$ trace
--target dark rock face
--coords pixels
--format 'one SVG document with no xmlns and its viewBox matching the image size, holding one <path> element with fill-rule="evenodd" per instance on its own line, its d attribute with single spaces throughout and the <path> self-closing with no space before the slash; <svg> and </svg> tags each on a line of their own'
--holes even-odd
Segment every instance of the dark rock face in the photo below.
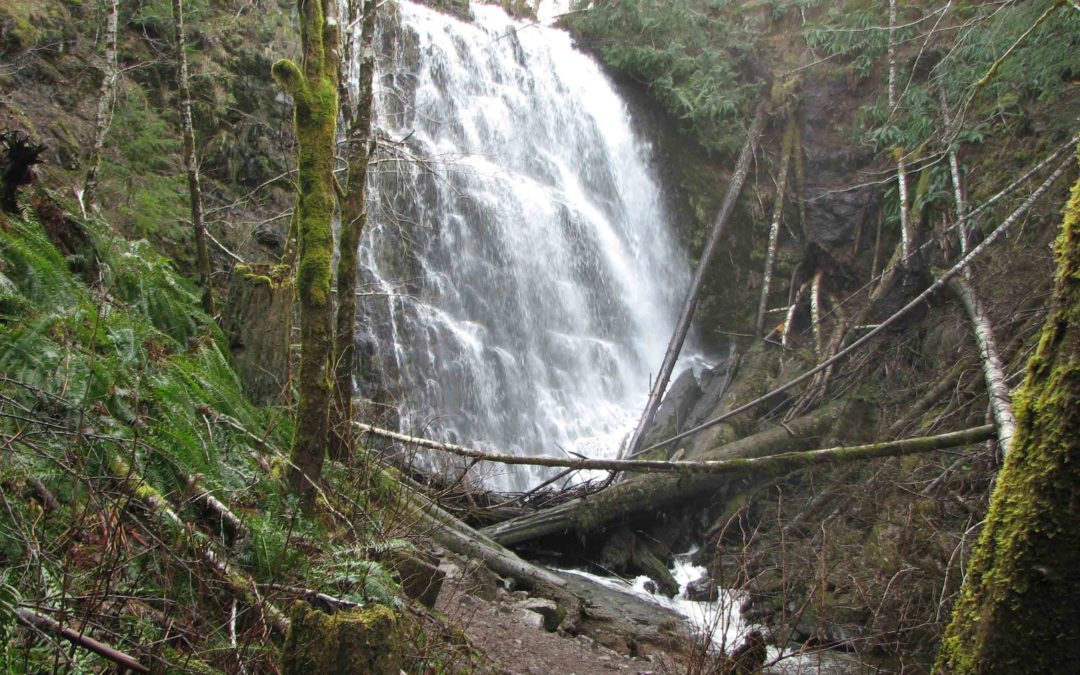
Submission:
<svg viewBox="0 0 1080 675">
<path fill-rule="evenodd" d="M 733 341 L 729 343 L 727 355 L 718 363 L 710 369 L 703 371 L 700 380 L 700 387 L 701 395 L 694 403 L 689 413 L 684 419 L 683 429 L 698 425 L 713 416 L 718 408 L 732 381 L 737 363 L 736 345 Z"/>
<path fill-rule="evenodd" d="M 279 227 L 277 227 L 272 223 L 263 223 L 256 227 L 253 233 L 254 239 L 261 245 L 276 253 L 280 253 L 284 245 L 284 235 Z"/>
<path fill-rule="evenodd" d="M 713 415 L 731 382 L 736 362 L 735 342 L 730 342 L 727 355 L 714 366 L 697 374 L 691 369 L 684 370 L 670 386 L 654 419 L 653 425 L 646 437 L 644 447 L 663 440 L 683 430 L 701 423 Z"/>
<path fill-rule="evenodd" d="M 826 247 L 847 245 L 853 239 L 856 228 L 865 223 L 876 208 L 876 200 L 873 192 L 868 186 L 855 189 L 833 192 L 822 191 L 817 198 L 811 198 L 806 205 L 806 234 L 811 241 Z"/>
<path fill-rule="evenodd" d="M 644 447 L 678 432 L 689 415 L 692 408 L 702 397 L 703 393 L 698 378 L 692 369 L 688 368 L 678 375 L 669 388 L 654 419 L 652 428 L 646 438 Z"/>
</svg>

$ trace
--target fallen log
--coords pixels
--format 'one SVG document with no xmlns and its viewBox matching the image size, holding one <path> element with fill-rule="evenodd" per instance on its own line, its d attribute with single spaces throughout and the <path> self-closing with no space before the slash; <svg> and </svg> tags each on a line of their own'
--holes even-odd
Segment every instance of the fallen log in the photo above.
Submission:
<svg viewBox="0 0 1080 675">
<path fill-rule="evenodd" d="M 655 513 L 677 504 L 683 504 L 705 495 L 720 496 L 734 478 L 729 474 L 680 474 L 632 478 L 599 493 L 570 501 L 532 515 L 508 521 L 480 530 L 493 540 L 507 546 L 553 534 L 572 532 L 586 533 L 599 528 L 610 522 L 644 511 Z M 790 422 L 699 454 L 694 459 L 705 461 L 768 456 L 812 448 L 815 442 L 825 435 L 844 411 L 844 406 L 834 403 Z"/>
<path fill-rule="evenodd" d="M 779 463 L 786 463 L 790 457 L 800 455 L 812 457 L 807 463 L 817 463 L 900 455 L 954 446 L 965 433 L 983 429 L 982 427 L 932 436 L 905 439 L 853 446 L 841 446 L 804 452 L 754 457 L 745 460 L 738 458 L 714 460 L 680 460 L 674 461 L 654 460 L 569 459 L 558 457 L 536 456 L 521 456 L 486 453 L 470 448 L 408 436 L 366 425 L 359 425 L 366 432 L 412 443 L 416 445 L 491 462 L 507 464 L 564 467 L 576 470 L 602 470 L 637 473 L 714 474 L 723 474 Z M 531 516 L 516 508 L 513 512 L 518 518 Z"/>
<path fill-rule="evenodd" d="M 152 487 L 124 460 L 114 454 L 107 468 L 121 491 L 143 507 L 148 517 L 148 524 L 163 534 L 165 540 L 176 540 L 209 569 L 213 571 L 237 598 L 261 612 L 268 627 L 283 637 L 288 633 L 289 620 L 279 608 L 259 596 L 254 580 L 231 564 L 228 558 L 218 553 L 210 540 L 185 522 L 162 495 Z"/>
<path fill-rule="evenodd" d="M 588 531 L 614 519 L 644 510 L 653 511 L 676 502 L 687 502 L 706 494 L 715 494 L 727 489 L 729 482 L 741 476 L 780 476 L 805 467 L 823 464 L 839 464 L 859 460 L 901 456 L 973 444 L 993 438 L 996 433 L 993 424 L 940 435 L 846 447 L 838 447 L 757 457 L 743 458 L 698 463 L 708 465 L 709 472 L 686 477 L 629 481 L 588 499 L 576 500 L 536 514 L 504 522 L 483 530 L 494 539 L 507 546 L 564 531 Z"/>
</svg>

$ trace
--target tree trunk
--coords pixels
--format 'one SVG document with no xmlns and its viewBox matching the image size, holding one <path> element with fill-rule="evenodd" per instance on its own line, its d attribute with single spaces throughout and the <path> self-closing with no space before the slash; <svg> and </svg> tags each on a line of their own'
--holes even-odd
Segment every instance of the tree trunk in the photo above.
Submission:
<svg viewBox="0 0 1080 675">
<path fill-rule="evenodd" d="M 707 495 L 722 496 L 734 478 L 729 475 L 700 474 L 688 476 L 646 476 L 630 479 L 599 493 L 570 501 L 538 513 L 504 522 L 481 530 L 494 540 L 507 546 L 554 534 L 576 532 L 583 534 L 605 527 L 609 523 L 640 512 L 657 513 Z M 788 423 L 703 453 L 693 459 L 708 460 L 760 457 L 808 449 L 824 436 L 844 410 L 839 404 L 833 404 Z"/>
<path fill-rule="evenodd" d="M 1025 383 L 1016 395 L 1017 430 L 992 494 L 988 515 L 934 667 L 936 673 L 1071 673 L 1080 659 L 1080 557 L 1080 361 L 1080 178 L 1074 184 L 1056 249 L 1059 266 L 1051 307 L 1036 353 L 1029 362 Z"/>
<path fill-rule="evenodd" d="M 201 183 L 198 162 L 195 152 L 195 138 L 192 117 L 188 70 L 185 48 L 186 40 L 183 19 L 183 0 L 173 0 L 173 13 L 176 32 L 176 53 L 179 94 L 179 107 L 183 141 L 183 160 L 188 180 L 191 215 L 200 270 L 200 281 L 203 291 L 202 303 L 204 311 L 212 317 L 216 314 L 211 275 L 211 264 L 208 249 L 208 241 L 203 212 Z"/>
<path fill-rule="evenodd" d="M 357 364 L 355 341 L 357 270 L 357 256 L 360 239 L 367 222 L 366 185 L 371 148 L 371 131 L 374 68 L 375 70 L 374 39 L 376 20 L 376 0 L 364 0 L 361 18 L 360 0 L 349 0 L 348 27 L 362 20 L 359 50 L 359 91 L 355 101 L 348 94 L 347 71 L 342 75 L 345 115 L 348 126 L 346 133 L 346 152 L 348 171 L 345 196 L 341 208 L 337 278 L 337 299 L 335 345 L 334 405 L 331 410 L 331 456 L 338 459 L 344 458 L 352 446 L 353 398 L 354 394 L 353 379 Z M 353 54 L 348 54 L 348 62 L 354 58 Z M 346 60 L 341 67 L 346 69 Z"/>
<path fill-rule="evenodd" d="M 695 312 L 707 269 L 744 183 L 755 148 L 764 128 L 765 120 L 765 106 L 761 104 L 753 121 L 730 181 L 723 201 L 703 250 L 687 293 L 674 331 L 659 371 L 656 377 L 647 403 L 630 441 L 622 455 L 626 457 L 633 457 L 640 448 L 658 409 L 687 335 Z"/>
<path fill-rule="evenodd" d="M 1011 402 L 1011 396 L 1006 381 L 1002 362 L 990 321 L 973 284 L 970 270 L 964 270 L 962 274 L 950 284 L 950 288 L 961 300 L 971 320 L 979 351 L 992 414 L 998 429 L 998 446 L 1002 454 L 1008 452 L 1016 425 Z M 957 153 L 954 147 L 950 146 L 947 154 L 953 186 L 959 240 L 962 254 L 966 255 L 969 249 L 968 224 L 964 218 L 967 211 L 965 193 Z M 941 113 L 946 130 L 950 131 L 952 126 L 945 92 L 943 85 L 939 91 Z"/>
<path fill-rule="evenodd" d="M 119 0 L 111 0 L 109 14 L 106 21 L 105 40 L 105 57 L 104 72 L 99 94 L 94 136 L 90 155 L 87 160 L 88 167 L 80 200 L 84 210 L 96 207 L 96 194 L 102 153 L 112 117 L 119 73 L 117 55 L 118 13 Z"/>
<path fill-rule="evenodd" d="M 337 0 L 297 0 L 301 23 L 302 68 L 287 60 L 276 61 L 272 70 L 274 78 L 293 98 L 296 135 L 298 144 L 298 200 L 296 217 L 298 244 L 296 286 L 300 304 L 301 352 L 296 426 L 291 455 L 290 486 L 305 509 L 314 505 L 314 484 L 319 480 L 329 442 L 329 413 L 331 398 L 331 360 L 333 349 L 333 300 L 330 292 L 333 245 L 332 221 L 335 205 L 334 159 L 338 116 L 339 38 L 336 17 Z"/>
<path fill-rule="evenodd" d="M 636 473 L 721 474 L 756 472 L 763 469 L 771 471 L 772 466 L 797 464 L 801 466 L 829 462 L 839 462 L 902 455 L 950 447 L 985 434 L 994 427 L 987 426 L 932 436 L 889 441 L 853 446 L 837 447 L 743 459 L 735 458 L 715 460 L 677 460 L 575 459 L 566 457 L 515 455 L 490 453 L 463 446 L 409 436 L 396 432 L 359 423 L 355 424 L 362 432 L 393 440 L 409 446 L 422 447 L 476 460 L 503 464 L 565 468 L 569 470 L 592 470 Z M 512 517 L 530 515 L 518 509 L 509 509 L 511 515 L 497 520 L 507 520 Z"/>
<path fill-rule="evenodd" d="M 796 150 L 794 147 L 796 118 L 794 112 L 789 115 L 784 137 L 776 196 L 774 200 L 773 212 L 763 276 L 762 288 L 755 329 L 755 335 L 759 337 L 763 334 L 765 316 L 779 239 L 779 233 L 787 187 L 787 180 L 791 157 Z"/>
<path fill-rule="evenodd" d="M 978 348 L 991 409 L 998 432 L 997 436 L 1000 449 L 1003 454 L 1008 452 L 1015 432 L 1016 424 L 1012 409 L 1011 396 L 991 325 L 984 307 L 966 275 L 962 275 L 950 281 L 950 288 L 961 300 L 971 320 Z"/>
<path fill-rule="evenodd" d="M 904 154 L 904 149 L 899 147 L 894 149 L 897 168 L 897 181 L 899 197 L 899 211 L 901 242 L 901 251 L 900 262 L 901 266 L 906 264 L 912 251 L 913 239 L 907 205 L 908 201 L 908 187 Z M 898 84 L 896 44 L 896 28 L 898 17 L 897 0 L 889 0 L 888 63 L 888 99 L 889 115 L 891 119 L 896 115 L 899 101 L 898 92 Z"/>
</svg>

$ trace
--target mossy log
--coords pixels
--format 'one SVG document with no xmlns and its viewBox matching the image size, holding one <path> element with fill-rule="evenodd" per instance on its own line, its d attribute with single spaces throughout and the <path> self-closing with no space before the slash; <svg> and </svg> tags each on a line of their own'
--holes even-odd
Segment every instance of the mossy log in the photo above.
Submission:
<svg viewBox="0 0 1080 675">
<path fill-rule="evenodd" d="M 899 456 L 947 448 L 985 440 L 994 428 L 989 425 L 936 435 L 855 445 L 743 458 L 738 457 L 710 460 L 636 460 L 568 459 L 563 457 L 492 454 L 461 446 L 408 436 L 358 423 L 363 430 L 420 447 L 425 447 L 479 460 L 510 465 L 565 467 L 571 470 L 602 470 L 635 473 L 664 473 L 682 475 L 751 473 L 770 476 L 788 469 L 814 464 L 841 463 L 857 460 Z M 529 515 L 520 509 L 502 509 L 510 514 L 496 520 Z"/>
<path fill-rule="evenodd" d="M 989 511 L 935 665 L 937 674 L 1073 673 L 1080 662 L 1080 470 L 1080 178 L 1074 184 L 1056 249 L 1059 267 L 1051 306 L 1036 353 L 1029 362 L 1025 382 L 1014 396 L 1017 430 L 992 494 Z"/>
<path fill-rule="evenodd" d="M 124 459 L 114 454 L 109 465 L 109 471 L 120 490 L 141 505 L 145 510 L 151 527 L 156 530 L 164 541 L 175 541 L 184 547 L 225 584 L 233 595 L 246 604 L 259 609 L 270 629 L 284 636 L 289 630 L 289 621 L 277 607 L 259 596 L 253 579 L 229 563 L 228 559 L 218 553 L 213 543 L 204 535 L 187 524 L 160 493 L 146 482 Z"/>
</svg>

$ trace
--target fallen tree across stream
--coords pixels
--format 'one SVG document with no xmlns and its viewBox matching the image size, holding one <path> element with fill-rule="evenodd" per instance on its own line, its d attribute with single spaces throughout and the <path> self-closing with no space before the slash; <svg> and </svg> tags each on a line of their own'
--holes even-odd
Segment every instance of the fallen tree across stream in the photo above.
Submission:
<svg viewBox="0 0 1080 675">
<path fill-rule="evenodd" d="M 662 460 L 575 459 L 547 456 L 522 456 L 488 453 L 467 447 L 415 437 L 360 423 L 354 423 L 362 432 L 417 446 L 442 451 L 467 458 L 504 464 L 556 467 L 580 470 L 601 470 L 644 473 L 723 474 L 760 470 L 772 473 L 810 465 L 899 456 L 942 449 L 984 441 L 995 435 L 995 426 L 987 425 L 930 436 L 903 439 L 851 446 L 844 446 L 772 455 L 699 461 L 693 460 L 666 461 Z"/>
</svg>

